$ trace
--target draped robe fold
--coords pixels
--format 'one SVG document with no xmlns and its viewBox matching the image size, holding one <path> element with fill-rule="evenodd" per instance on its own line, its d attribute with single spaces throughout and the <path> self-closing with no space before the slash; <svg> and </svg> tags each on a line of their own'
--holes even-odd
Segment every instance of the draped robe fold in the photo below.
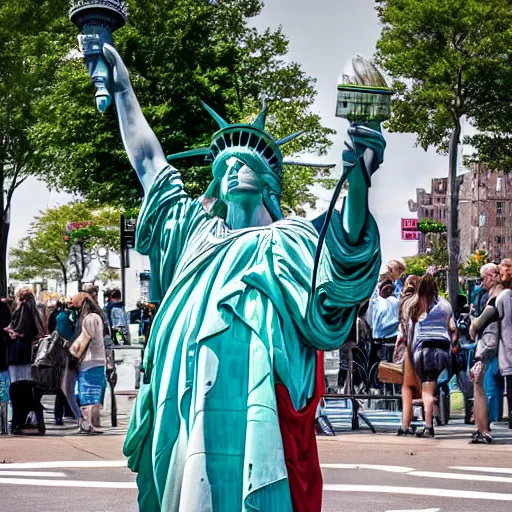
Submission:
<svg viewBox="0 0 512 512">
<path fill-rule="evenodd" d="M 306 407 L 315 407 L 316 351 L 340 348 L 350 331 L 357 305 L 371 295 L 380 269 L 379 233 L 370 213 L 358 245 L 348 243 L 338 213 L 331 220 L 320 262 L 316 290 L 310 290 L 318 233 L 309 221 L 299 218 L 286 219 L 264 227 L 231 231 L 220 218 L 209 216 L 200 201 L 188 198 L 176 169 L 169 167 L 161 172 L 145 199 L 138 222 L 136 246 L 139 252 L 150 256 L 152 275 L 152 300 L 160 302 L 144 358 L 145 379 L 134 408 L 125 445 L 130 468 L 138 473 L 139 505 L 143 512 L 233 512 L 237 511 L 290 512 L 301 507 L 290 491 L 291 471 L 296 483 L 302 471 L 294 467 L 305 462 L 288 453 L 295 420 Z M 311 506 L 310 512 L 319 512 L 318 498 Z M 319 475 L 318 459 L 309 462 Z M 277 410 L 276 387 L 282 411 Z M 311 431 L 313 418 L 307 419 Z"/>
</svg>

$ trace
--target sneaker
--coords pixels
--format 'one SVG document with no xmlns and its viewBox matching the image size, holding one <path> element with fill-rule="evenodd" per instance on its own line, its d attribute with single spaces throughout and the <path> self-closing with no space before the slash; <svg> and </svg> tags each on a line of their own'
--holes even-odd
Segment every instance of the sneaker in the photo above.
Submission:
<svg viewBox="0 0 512 512">
<path fill-rule="evenodd" d="M 402 426 L 401 425 L 398 429 L 396 436 L 411 436 L 415 435 L 416 430 L 416 426 L 410 426 L 410 427 L 406 429 Z"/>
<path fill-rule="evenodd" d="M 435 436 L 434 429 L 433 425 L 432 427 L 429 427 L 425 426 L 423 430 L 415 435 L 417 436 L 415 437 L 424 438 L 434 438 Z"/>
<path fill-rule="evenodd" d="M 470 444 L 490 444 L 494 441 L 493 440 L 492 436 L 487 432 L 480 433 L 480 431 L 477 436 L 473 438 Z"/>
</svg>

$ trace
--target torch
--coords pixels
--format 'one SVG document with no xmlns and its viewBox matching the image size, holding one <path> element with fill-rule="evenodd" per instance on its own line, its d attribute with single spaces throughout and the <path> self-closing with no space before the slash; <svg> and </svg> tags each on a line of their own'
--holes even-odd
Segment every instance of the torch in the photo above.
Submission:
<svg viewBox="0 0 512 512">
<path fill-rule="evenodd" d="M 81 34 L 78 38 L 80 49 L 84 55 L 88 71 L 96 88 L 96 104 L 99 111 L 104 112 L 111 103 L 112 99 L 108 90 L 109 68 L 102 51 L 104 43 L 113 44 L 112 33 L 126 24 L 127 16 L 127 9 L 126 2 L 122 0 L 70 0 L 69 19 L 80 29 Z"/>
<path fill-rule="evenodd" d="M 348 64 L 338 83 L 336 116 L 347 119 L 351 122 L 360 123 L 370 123 L 374 125 L 389 119 L 391 112 L 391 98 L 392 92 L 382 75 L 371 60 L 365 58 L 357 54 Z"/>
</svg>

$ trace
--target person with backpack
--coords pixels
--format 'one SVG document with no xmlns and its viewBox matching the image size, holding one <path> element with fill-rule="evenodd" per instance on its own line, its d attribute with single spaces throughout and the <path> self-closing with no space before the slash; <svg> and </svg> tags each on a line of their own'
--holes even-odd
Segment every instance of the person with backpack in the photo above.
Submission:
<svg viewBox="0 0 512 512">
<path fill-rule="evenodd" d="M 118 344 L 117 334 L 119 334 L 122 339 L 124 345 L 131 345 L 131 339 L 129 329 L 129 324 L 124 302 L 122 300 L 122 295 L 120 290 L 116 288 L 111 292 L 109 301 L 106 307 L 106 314 L 111 333 L 112 340 L 116 344 Z"/>
<path fill-rule="evenodd" d="M 451 369 L 452 345 L 457 339 L 457 331 L 452 308 L 448 301 L 439 296 L 437 285 L 433 275 L 427 274 L 420 279 L 415 300 L 410 307 L 410 316 L 408 345 L 414 369 L 421 382 L 421 390 L 425 413 L 425 426 L 422 432 L 418 433 L 417 437 L 433 438 L 435 434 L 433 424 L 436 384 L 439 376 L 444 369 Z"/>
</svg>

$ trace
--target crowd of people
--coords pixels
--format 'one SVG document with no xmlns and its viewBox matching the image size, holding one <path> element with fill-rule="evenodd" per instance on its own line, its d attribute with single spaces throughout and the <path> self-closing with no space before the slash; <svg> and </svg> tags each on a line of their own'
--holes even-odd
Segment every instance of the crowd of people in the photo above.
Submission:
<svg viewBox="0 0 512 512">
<path fill-rule="evenodd" d="M 54 416 L 56 425 L 62 425 L 65 417 L 74 418 L 78 424 L 78 434 L 100 434 L 100 412 L 104 399 L 107 381 L 107 347 L 113 343 L 130 344 L 129 324 L 120 290 L 115 289 L 105 294 L 105 308 L 101 308 L 98 302 L 98 287 L 90 286 L 68 300 L 60 300 L 51 305 L 37 304 L 35 294 L 29 288 L 21 288 L 14 299 L 5 299 L 0 302 L 0 403 L 11 403 L 11 423 L 10 430 L 12 434 L 37 434 L 44 435 L 46 430 L 43 406 L 41 402 L 43 394 L 49 390 L 42 387 L 34 376 L 34 362 L 43 344 L 42 340 L 52 339 L 54 343 L 60 343 L 66 358 L 58 388 L 49 391 L 55 392 Z M 0 415 L 5 414 L 5 405 L 0 411 Z"/>
<path fill-rule="evenodd" d="M 391 261 L 384 270 L 365 317 L 372 331 L 370 362 L 389 361 L 399 365 L 403 374 L 402 391 L 402 424 L 397 433 L 402 436 L 415 435 L 421 437 L 434 437 L 434 410 L 436 406 L 436 386 L 443 371 L 452 375 L 461 369 L 460 346 L 456 319 L 450 303 L 440 295 L 433 269 L 421 277 L 410 275 L 403 281 L 406 270 L 405 263 L 401 261 Z M 500 264 L 488 263 L 481 268 L 480 283 L 469 295 L 469 337 L 477 343 L 469 374 L 473 386 L 475 431 L 472 436 L 473 443 L 492 443 L 491 423 L 503 418 L 503 395 L 506 386 L 509 426 L 512 430 L 512 260 L 504 259 Z M 424 412 L 425 427 L 418 433 L 413 423 L 413 404 L 415 399 L 421 399 Z"/>
</svg>

